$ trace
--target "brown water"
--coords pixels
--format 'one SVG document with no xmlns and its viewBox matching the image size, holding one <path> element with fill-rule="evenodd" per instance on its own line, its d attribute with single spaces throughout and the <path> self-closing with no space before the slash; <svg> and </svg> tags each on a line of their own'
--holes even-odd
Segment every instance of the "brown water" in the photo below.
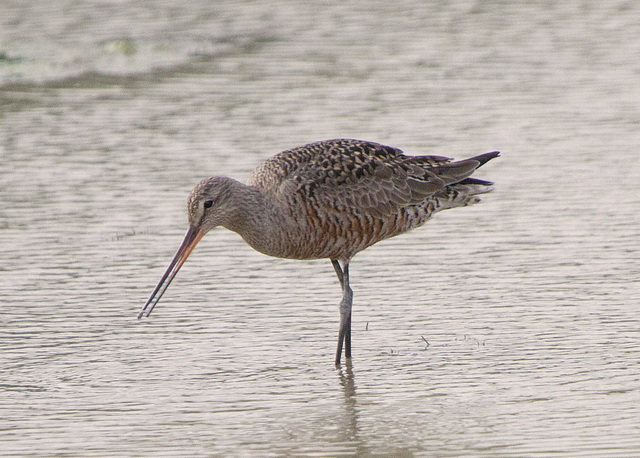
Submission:
<svg viewBox="0 0 640 458">
<path fill-rule="evenodd" d="M 7 455 L 364 455 L 427 456 L 640 455 L 640 306 L 640 8 L 632 2 L 501 3 L 318 3 L 281 2 L 192 2 L 184 8 L 167 1 L 125 3 L 5 2 L 0 7 L 0 448 Z M 357 256 L 350 265 L 354 294 L 353 369 L 333 369 L 340 290 L 329 261 L 281 261 L 252 252 L 237 235 L 221 229 L 210 233 L 198 246 L 148 321 L 134 318 L 163 272 L 186 228 L 185 196 L 202 177 L 219 173 L 244 180 L 259 162 L 282 149 L 334 137 L 355 137 L 386 143 L 413 153 L 463 157 L 497 149 L 504 153 L 477 175 L 498 183 L 481 205 L 439 214 L 423 228 L 380 244 Z"/>
</svg>

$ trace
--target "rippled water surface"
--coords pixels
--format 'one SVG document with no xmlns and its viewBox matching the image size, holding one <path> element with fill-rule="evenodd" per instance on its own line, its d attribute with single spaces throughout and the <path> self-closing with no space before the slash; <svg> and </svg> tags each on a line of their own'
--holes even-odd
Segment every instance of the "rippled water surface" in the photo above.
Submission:
<svg viewBox="0 0 640 458">
<path fill-rule="evenodd" d="M 640 59 L 640 7 L 634 2 L 569 1 L 561 4 L 522 2 L 374 2 L 364 4 L 324 2 L 190 2 L 188 7 L 162 0 L 151 2 L 2 2 L 0 14 L 0 453 L 12 455 L 365 455 L 425 456 L 640 455 Z M 205 176 L 219 174 L 244 179 L 265 158 L 284 149 L 316 140 L 339 137 L 363 138 L 400 147 L 408 153 L 463 157 L 499 149 L 503 153 L 477 174 L 498 184 L 481 205 L 438 214 L 424 227 L 360 253 L 352 262 L 354 367 L 335 370 L 332 363 L 337 335 L 339 287 L 329 261 L 282 261 L 253 252 L 237 235 L 221 229 L 209 233 L 196 249 L 149 320 L 134 317 L 163 272 L 186 230 L 185 200 L 192 186 Z"/>
</svg>

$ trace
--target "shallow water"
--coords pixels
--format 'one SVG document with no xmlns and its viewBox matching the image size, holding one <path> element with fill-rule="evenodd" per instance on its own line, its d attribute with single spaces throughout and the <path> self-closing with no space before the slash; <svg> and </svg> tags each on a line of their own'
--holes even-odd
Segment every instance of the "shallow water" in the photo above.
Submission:
<svg viewBox="0 0 640 458">
<path fill-rule="evenodd" d="M 373 2 L 366 10 L 349 4 L 273 2 L 266 6 L 244 2 L 193 2 L 187 9 L 159 0 L 137 4 L 40 2 L 0 5 L 0 371 L 0 439 L 3 454 L 114 455 L 377 455 L 416 456 L 631 455 L 640 453 L 640 318 L 637 300 L 640 286 L 640 128 L 640 9 L 632 2 L 566 2 L 560 6 L 508 3 L 438 4 Z M 333 369 L 340 292 L 330 262 L 276 260 L 251 251 L 238 236 L 222 229 L 210 233 L 193 253 L 149 320 L 134 318 L 163 272 L 186 230 L 185 199 L 192 186 L 207 175 L 221 174 L 244 180 L 259 162 L 282 149 L 336 136 L 362 138 L 393 145 L 411 153 L 462 157 L 498 149 L 504 153 L 477 174 L 498 184 L 479 206 L 441 213 L 424 227 L 360 253 L 351 264 L 354 303 L 353 368 Z"/>
</svg>

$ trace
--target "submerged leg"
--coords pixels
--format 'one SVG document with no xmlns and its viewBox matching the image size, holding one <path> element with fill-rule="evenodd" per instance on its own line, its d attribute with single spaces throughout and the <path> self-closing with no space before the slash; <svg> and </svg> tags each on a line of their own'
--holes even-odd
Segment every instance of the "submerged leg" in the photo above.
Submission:
<svg viewBox="0 0 640 458">
<path fill-rule="evenodd" d="M 336 366 L 340 365 L 343 342 L 345 349 L 345 358 L 351 359 L 351 315 L 353 296 L 353 292 L 349 285 L 349 265 L 348 261 L 344 262 L 344 267 L 342 269 L 338 260 L 331 260 L 341 285 L 343 293 L 343 296 L 340 305 L 340 324 L 337 348 L 335 362 Z"/>
</svg>

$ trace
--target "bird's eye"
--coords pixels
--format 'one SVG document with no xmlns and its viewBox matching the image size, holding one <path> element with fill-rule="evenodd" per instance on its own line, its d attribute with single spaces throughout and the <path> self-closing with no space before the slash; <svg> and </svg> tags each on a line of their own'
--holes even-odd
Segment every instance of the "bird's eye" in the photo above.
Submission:
<svg viewBox="0 0 640 458">
<path fill-rule="evenodd" d="M 204 202 L 204 208 L 210 208 L 213 204 L 214 203 L 213 200 L 208 200 Z"/>
</svg>

